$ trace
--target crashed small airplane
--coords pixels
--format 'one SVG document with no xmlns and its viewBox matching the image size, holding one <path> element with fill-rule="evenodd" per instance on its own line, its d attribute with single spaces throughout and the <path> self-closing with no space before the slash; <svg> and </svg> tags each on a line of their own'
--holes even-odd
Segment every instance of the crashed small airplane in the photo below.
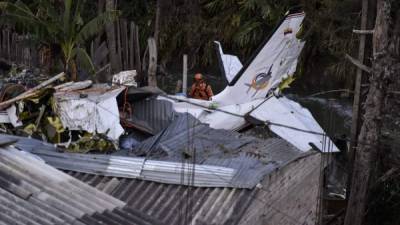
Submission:
<svg viewBox="0 0 400 225">
<path fill-rule="evenodd" d="M 221 70 L 229 83 L 227 87 L 209 101 L 188 98 L 183 96 L 161 96 L 157 98 L 171 101 L 176 112 L 189 113 L 202 122 L 216 129 L 238 130 L 251 123 L 263 123 L 269 126 L 270 130 L 303 151 L 311 150 L 311 143 L 322 152 L 335 152 L 340 151 L 328 137 L 309 111 L 293 101 L 281 95 L 281 88 L 287 79 L 291 79 L 296 69 L 298 58 L 303 48 L 305 43 L 297 37 L 301 30 L 302 23 L 305 16 L 304 12 L 289 13 L 271 37 L 264 42 L 247 65 L 243 66 L 237 56 L 225 54 L 219 42 L 216 43 Z"/>
</svg>

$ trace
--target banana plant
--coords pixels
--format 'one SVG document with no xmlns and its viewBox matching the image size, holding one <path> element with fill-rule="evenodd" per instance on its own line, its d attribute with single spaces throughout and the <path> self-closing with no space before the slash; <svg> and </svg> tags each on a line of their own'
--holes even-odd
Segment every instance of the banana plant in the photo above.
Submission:
<svg viewBox="0 0 400 225">
<path fill-rule="evenodd" d="M 103 31 L 105 25 L 116 20 L 121 13 L 116 10 L 108 10 L 98 15 L 87 22 L 83 21 L 82 15 L 84 8 L 85 0 L 66 0 L 62 1 L 46 0 L 38 0 L 29 6 L 21 1 L 0 1 L 0 23 L 10 23 L 25 30 L 40 43 L 46 46 L 55 46 L 61 50 L 62 54 L 62 61 L 64 66 L 64 70 L 70 73 L 71 80 L 77 80 L 77 61 L 91 74 L 95 74 L 95 69 L 90 57 L 86 50 L 85 46 L 91 38 Z"/>
</svg>

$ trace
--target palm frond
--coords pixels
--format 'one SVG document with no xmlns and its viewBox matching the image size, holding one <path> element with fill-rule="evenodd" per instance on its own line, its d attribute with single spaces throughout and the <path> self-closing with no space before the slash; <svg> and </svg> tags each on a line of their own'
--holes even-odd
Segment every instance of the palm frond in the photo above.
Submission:
<svg viewBox="0 0 400 225">
<path fill-rule="evenodd" d="M 67 31 L 69 33 L 71 27 L 71 23 L 70 18 L 71 16 L 72 0 L 64 0 L 64 6 L 63 21 L 63 25 L 64 31 Z"/>
<path fill-rule="evenodd" d="M 71 20 L 73 20 L 69 22 L 72 23 L 71 29 L 69 31 L 69 35 L 70 33 L 71 37 L 76 37 L 76 36 L 80 29 L 83 25 L 84 24 L 81 14 L 83 10 L 83 5 L 84 5 L 83 1 L 79 0 L 77 0 L 75 4 L 75 11 Z"/>
<path fill-rule="evenodd" d="M 28 30 L 32 30 L 32 25 L 39 26 L 46 26 L 46 25 L 42 20 L 38 19 L 35 15 L 29 8 L 27 5 L 20 1 L 18 1 L 15 3 L 6 2 L 2 1 L 4 2 L 0 2 L 0 9 L 4 11 L 3 18 L 4 21 L 11 22 L 15 24 L 18 24 L 22 26 Z"/>
<path fill-rule="evenodd" d="M 103 13 L 99 15 L 84 25 L 84 26 L 79 32 L 76 37 L 76 41 L 79 43 L 82 43 L 98 33 L 102 30 L 103 30 L 105 25 L 112 22 L 116 20 L 120 14 L 120 11 L 116 10 L 111 10 Z"/>
<path fill-rule="evenodd" d="M 15 2 L 14 6 L 25 13 L 31 16 L 34 16 L 34 14 L 26 4 L 21 1 L 16 1 L 18 2 Z"/>
</svg>

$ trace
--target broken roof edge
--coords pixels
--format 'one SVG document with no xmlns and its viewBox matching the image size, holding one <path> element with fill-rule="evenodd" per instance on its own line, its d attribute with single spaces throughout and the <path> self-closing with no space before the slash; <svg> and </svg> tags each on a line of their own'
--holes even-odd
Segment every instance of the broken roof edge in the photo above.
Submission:
<svg viewBox="0 0 400 225">
<path fill-rule="evenodd" d="M 199 164 L 193 164 L 185 162 L 177 162 L 157 160 L 152 160 L 144 158 L 94 154 L 62 153 L 54 146 L 38 140 L 29 138 L 1 134 L 0 139 L 7 139 L 11 138 L 19 140 L 15 145 L 19 149 L 32 153 L 41 158 L 48 164 L 59 169 L 64 170 L 113 177 L 132 178 L 168 184 L 172 184 L 201 187 L 221 187 L 244 188 L 251 189 L 255 187 L 258 183 L 262 182 L 266 175 L 281 168 L 302 157 L 305 157 L 313 152 L 308 152 L 296 155 L 275 165 L 265 164 L 265 168 L 266 172 L 258 173 L 257 179 L 239 179 L 244 173 L 243 168 L 236 168 L 229 164 L 222 164 L 220 165 L 211 163 Z"/>
</svg>

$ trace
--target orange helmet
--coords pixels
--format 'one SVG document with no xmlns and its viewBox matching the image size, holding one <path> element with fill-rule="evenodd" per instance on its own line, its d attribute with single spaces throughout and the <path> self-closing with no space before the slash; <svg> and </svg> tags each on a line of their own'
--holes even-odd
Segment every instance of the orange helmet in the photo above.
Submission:
<svg viewBox="0 0 400 225">
<path fill-rule="evenodd" d="M 196 73 L 194 77 L 195 80 L 198 81 L 202 80 L 203 78 L 201 73 Z"/>
</svg>

